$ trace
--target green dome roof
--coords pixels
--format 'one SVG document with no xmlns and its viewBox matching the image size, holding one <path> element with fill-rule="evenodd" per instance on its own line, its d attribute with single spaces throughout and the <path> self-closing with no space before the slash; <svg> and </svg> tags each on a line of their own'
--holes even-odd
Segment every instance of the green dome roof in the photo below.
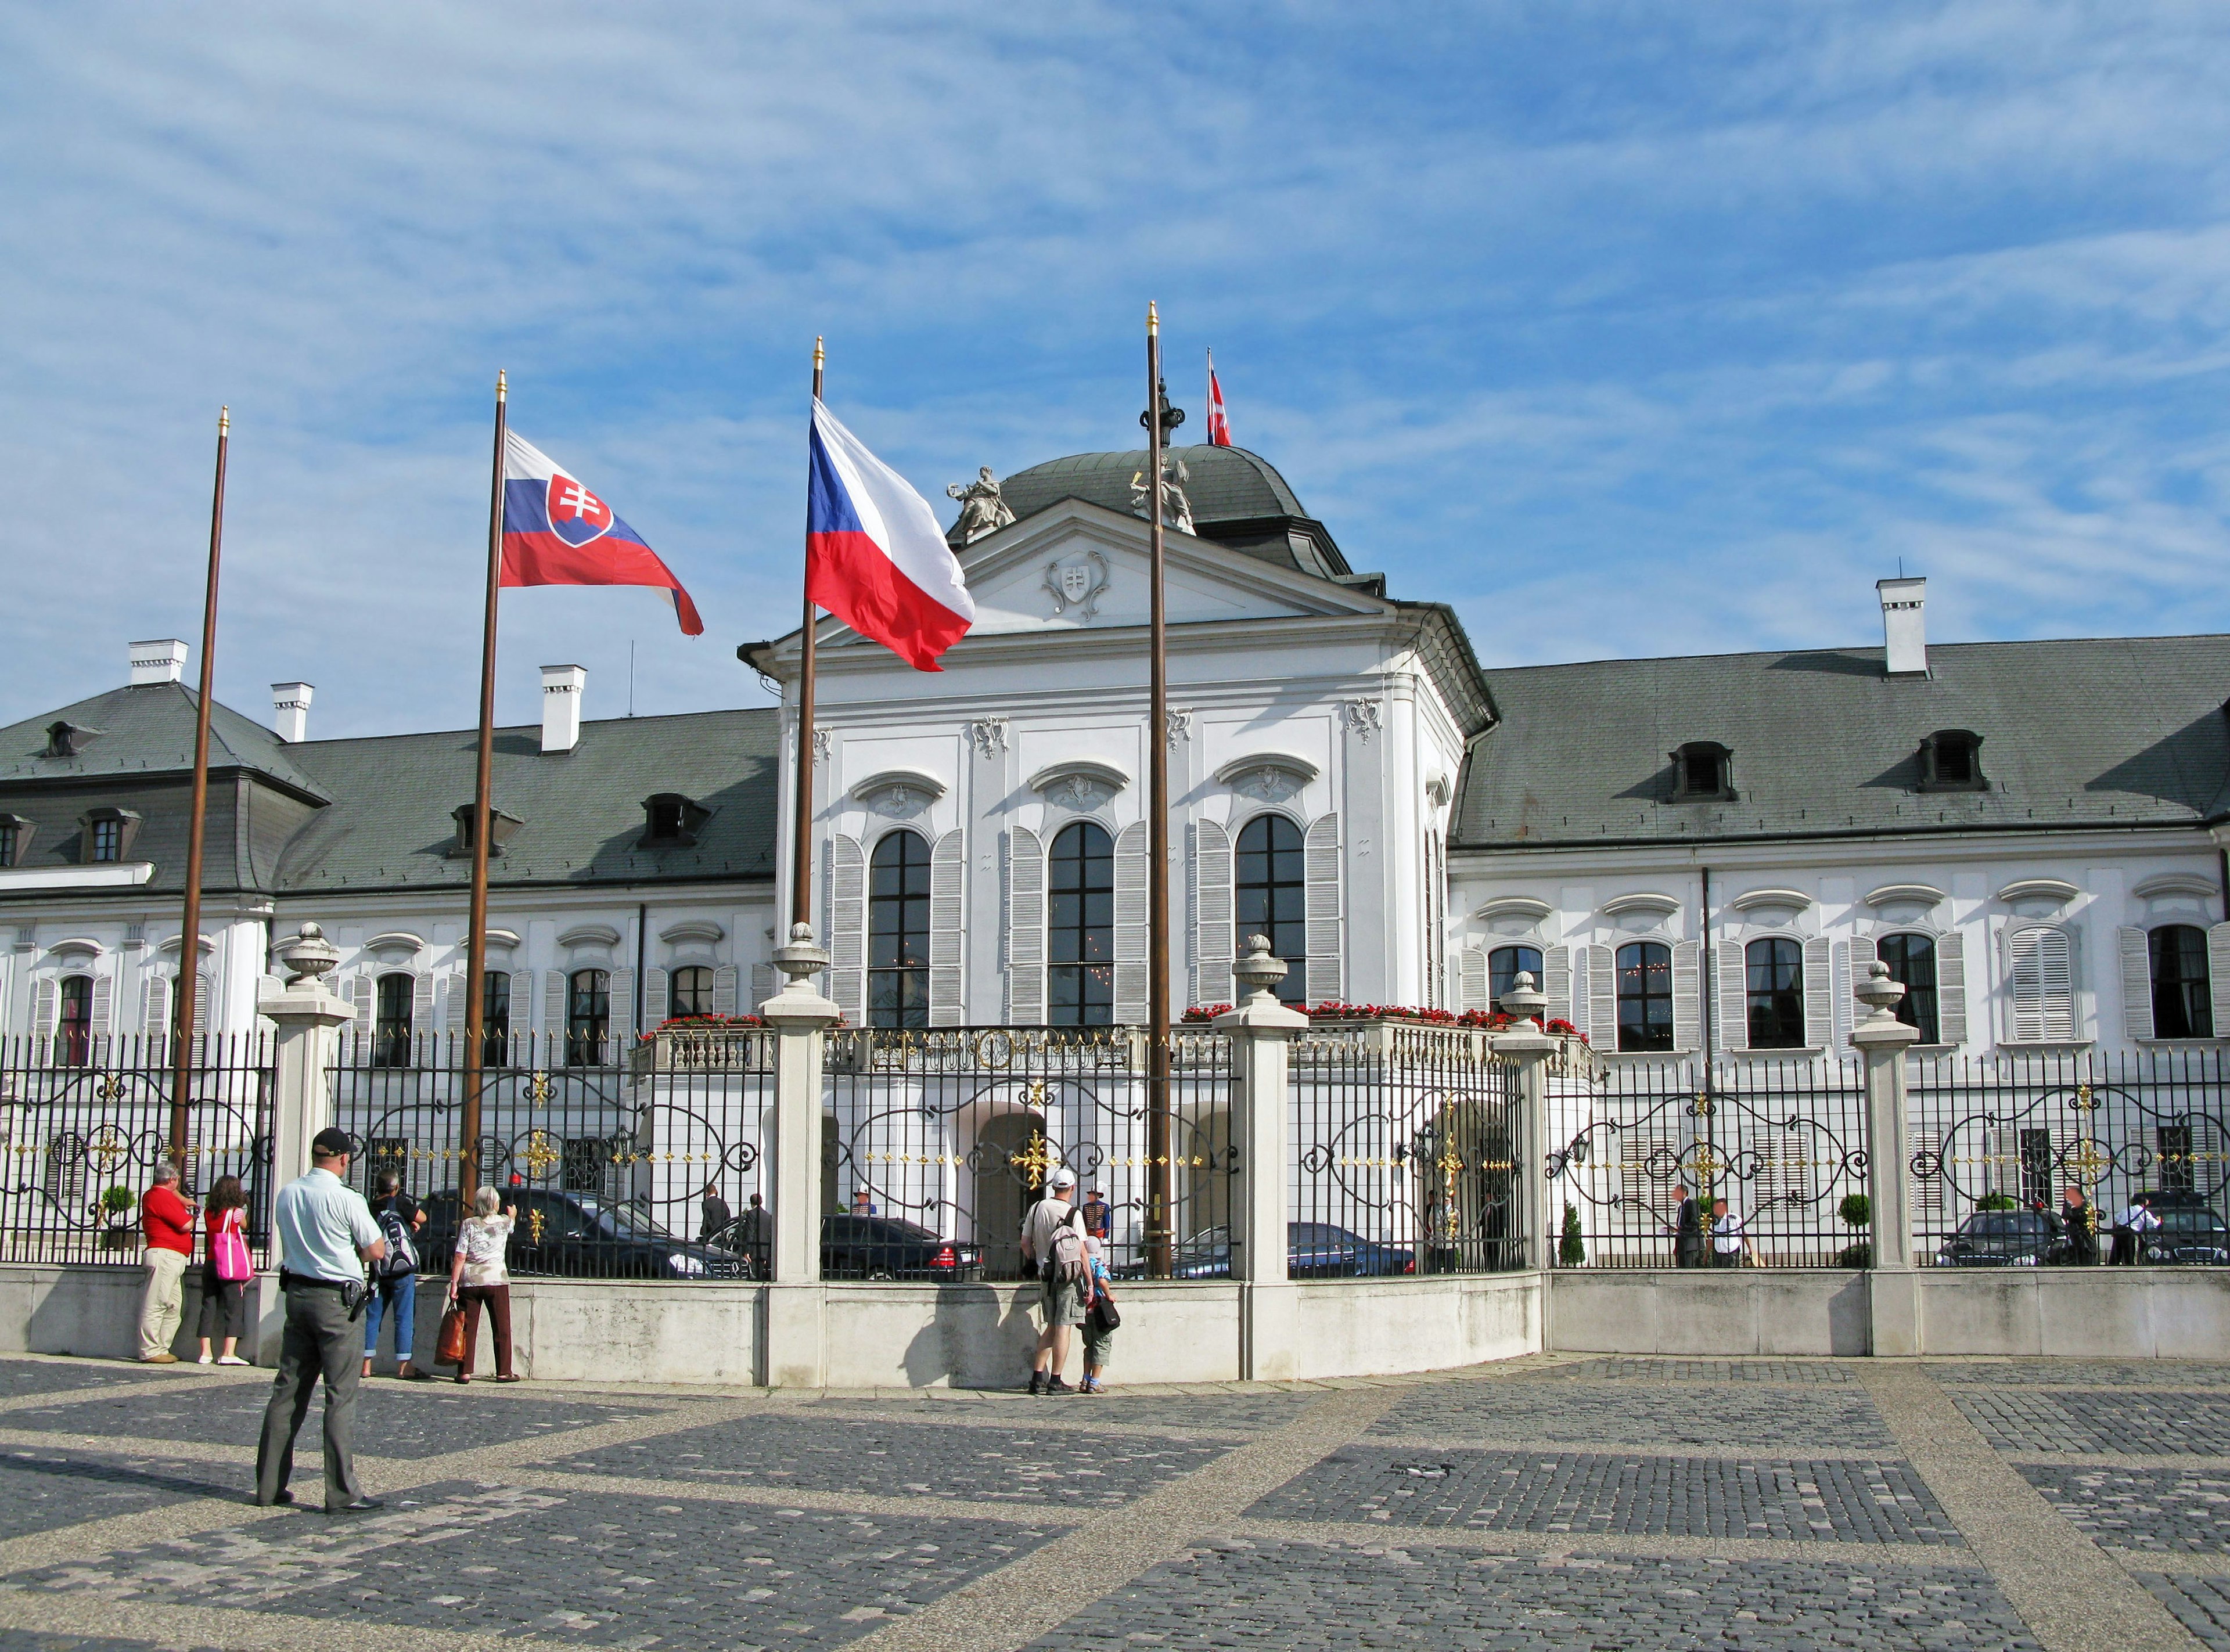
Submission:
<svg viewBox="0 0 2230 1652">
<path fill-rule="evenodd" d="M 1196 524 L 1278 517 L 1307 517 L 1307 513 L 1278 471 L 1258 454 L 1235 447 L 1200 445 L 1171 448 L 1190 473 L 1184 488 Z M 1125 452 L 1077 454 L 1047 461 L 1005 478 L 1002 485 L 1006 501 L 1018 518 L 1025 518 L 1067 498 L 1073 497 L 1128 515 L 1137 511 L 1131 481 L 1145 472 L 1149 456 L 1144 448 Z"/>
</svg>

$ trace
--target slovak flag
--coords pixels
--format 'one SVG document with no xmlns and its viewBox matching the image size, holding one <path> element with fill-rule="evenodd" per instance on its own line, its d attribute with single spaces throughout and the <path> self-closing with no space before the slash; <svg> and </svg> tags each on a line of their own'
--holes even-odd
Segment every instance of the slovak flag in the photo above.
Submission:
<svg viewBox="0 0 2230 1652">
<path fill-rule="evenodd" d="M 609 505 L 517 434 L 506 431 L 500 585 L 506 587 L 564 585 L 638 585 L 662 588 L 673 606 L 683 633 L 702 635 L 704 625 L 691 599 L 676 577 L 639 536 L 612 511 Z"/>
<path fill-rule="evenodd" d="M 1232 446 L 1225 406 L 1210 350 L 1208 353 L 1208 440 L 1211 445 L 1224 447 Z"/>
<path fill-rule="evenodd" d="M 970 629 L 976 615 L 974 602 L 930 505 L 901 477 L 880 460 L 815 398 L 809 438 L 806 596 L 860 633 L 886 646 L 918 671 L 935 672 L 941 654 Z"/>
</svg>

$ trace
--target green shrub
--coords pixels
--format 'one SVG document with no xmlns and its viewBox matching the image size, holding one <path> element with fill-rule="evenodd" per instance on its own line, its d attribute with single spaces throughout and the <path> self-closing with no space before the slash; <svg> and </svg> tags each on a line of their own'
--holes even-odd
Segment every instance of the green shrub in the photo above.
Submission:
<svg viewBox="0 0 2230 1652">
<path fill-rule="evenodd" d="M 1986 1195 L 1977 1201 L 1975 1209 L 1983 1212 L 2018 1210 L 2019 1203 L 2012 1195 L 2001 1192 L 1995 1192 Z"/>
<path fill-rule="evenodd" d="M 1575 1205 L 1569 1202 L 1564 1205 L 1557 1258 L 1559 1265 L 1567 1267 L 1583 1265 L 1586 1257 L 1581 1219 Z"/>
<path fill-rule="evenodd" d="M 100 1197 L 101 1208 L 106 1212 L 114 1213 L 131 1210 L 137 1204 L 137 1197 L 128 1186 L 113 1186 L 104 1190 Z"/>
<path fill-rule="evenodd" d="M 1853 1192 L 1844 1196 L 1838 1207 L 1838 1213 L 1842 1222 L 1850 1227 L 1859 1228 L 1867 1226 L 1871 1220 L 1871 1202 L 1868 1194 Z"/>
<path fill-rule="evenodd" d="M 1853 1269 L 1866 1269 L 1871 1267 L 1871 1245 L 1869 1242 L 1859 1241 L 1846 1246 L 1838 1253 L 1837 1263 L 1839 1266 Z"/>
</svg>

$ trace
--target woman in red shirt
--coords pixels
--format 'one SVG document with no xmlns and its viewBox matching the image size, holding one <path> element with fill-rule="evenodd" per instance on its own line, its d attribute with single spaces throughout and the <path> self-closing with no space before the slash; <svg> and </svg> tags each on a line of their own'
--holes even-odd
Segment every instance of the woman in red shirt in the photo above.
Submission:
<svg viewBox="0 0 2230 1652">
<path fill-rule="evenodd" d="M 208 1238 L 198 1327 L 201 1364 L 212 1364 L 212 1338 L 222 1335 L 222 1352 L 213 1362 L 219 1365 L 244 1366 L 250 1362 L 236 1354 L 236 1346 L 247 1326 L 246 1287 L 255 1272 L 244 1235 L 244 1192 L 237 1176 L 221 1177 L 207 1196 L 204 1219 Z"/>
</svg>

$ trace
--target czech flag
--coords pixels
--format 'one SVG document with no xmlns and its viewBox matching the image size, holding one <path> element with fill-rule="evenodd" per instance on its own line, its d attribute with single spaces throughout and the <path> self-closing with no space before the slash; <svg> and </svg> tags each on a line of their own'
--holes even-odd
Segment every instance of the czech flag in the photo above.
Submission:
<svg viewBox="0 0 2230 1652">
<path fill-rule="evenodd" d="M 701 635 L 705 627 L 692 600 L 674 575 L 639 536 L 613 512 L 609 505 L 515 433 L 506 431 L 500 585 L 506 587 L 565 585 L 638 585 L 663 589 L 685 635 Z"/>
<path fill-rule="evenodd" d="M 1210 350 L 1208 353 L 1208 429 L 1209 444 L 1229 447 L 1232 443 L 1223 398 Z"/>
<path fill-rule="evenodd" d="M 931 506 L 903 478 L 880 461 L 815 398 L 811 415 L 807 534 L 807 597 L 859 633 L 886 646 L 918 671 L 938 672 L 939 656 L 970 628 L 976 614 L 974 602 Z"/>
</svg>

